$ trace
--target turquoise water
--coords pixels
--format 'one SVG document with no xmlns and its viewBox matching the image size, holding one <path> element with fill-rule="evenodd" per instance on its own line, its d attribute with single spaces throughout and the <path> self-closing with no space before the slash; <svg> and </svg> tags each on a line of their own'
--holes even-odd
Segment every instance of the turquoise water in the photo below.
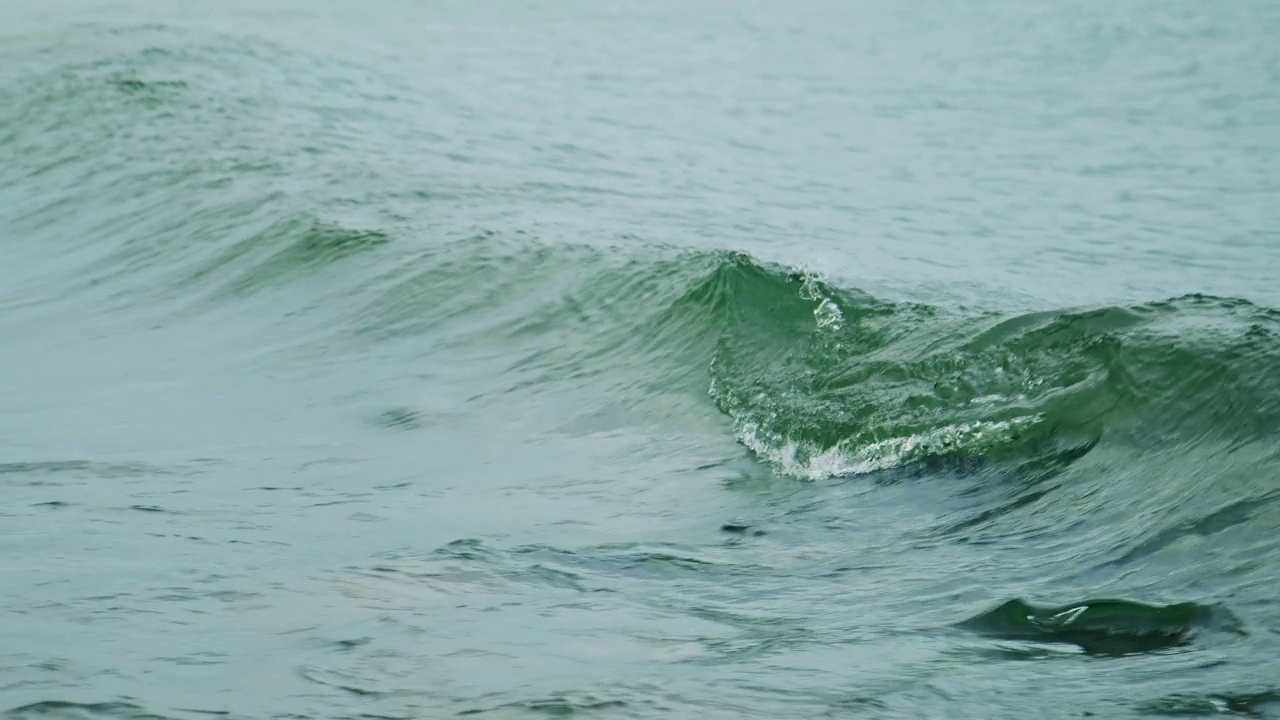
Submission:
<svg viewBox="0 0 1280 720">
<path fill-rule="evenodd" d="M 413 3 L 401 1 L 174 4 L 132 0 L 0 7 L 0 579 L 0 712 L 15 718 L 858 717 L 1280 717 L 1280 455 L 1280 171 L 1280 5 L 1140 2 L 1113 7 L 1028 3 Z"/>
</svg>

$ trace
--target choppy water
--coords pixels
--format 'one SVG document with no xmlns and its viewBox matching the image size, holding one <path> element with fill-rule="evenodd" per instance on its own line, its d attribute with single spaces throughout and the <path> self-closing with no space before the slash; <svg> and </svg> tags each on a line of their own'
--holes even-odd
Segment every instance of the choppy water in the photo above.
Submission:
<svg viewBox="0 0 1280 720">
<path fill-rule="evenodd" d="M 1280 717 L 1280 211 L 1280 4 L 1261 2 L 1011 3 L 414 3 L 399 1 L 176 4 L 131 0 L 113 3 L 6 3 L 0 12 L 0 711 L 10 718 L 581 717 L 850 718 Z"/>
</svg>

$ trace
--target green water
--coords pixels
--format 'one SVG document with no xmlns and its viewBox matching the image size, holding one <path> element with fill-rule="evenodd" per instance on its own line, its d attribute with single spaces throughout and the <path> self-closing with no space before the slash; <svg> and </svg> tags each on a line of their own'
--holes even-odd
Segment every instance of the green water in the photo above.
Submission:
<svg viewBox="0 0 1280 720">
<path fill-rule="evenodd" d="M 6 718 L 1005 718 L 1280 717 L 1280 204 L 1280 6 L 1258 0 L 1075 5 L 1048 2 L 772 3 L 157 2 L 55 2 L 0 6 L 0 710 Z"/>
</svg>

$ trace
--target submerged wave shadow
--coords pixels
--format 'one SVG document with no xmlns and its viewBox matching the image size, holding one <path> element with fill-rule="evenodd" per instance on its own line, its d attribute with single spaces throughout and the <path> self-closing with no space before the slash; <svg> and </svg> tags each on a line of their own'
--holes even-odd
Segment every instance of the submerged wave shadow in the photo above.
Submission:
<svg viewBox="0 0 1280 720">
<path fill-rule="evenodd" d="M 1145 653 L 1182 647 L 1190 644 L 1199 636 L 1211 633 L 1240 637 L 1246 634 L 1239 619 L 1222 605 L 1199 605 L 1188 602 L 1162 606 L 1118 599 L 1092 599 L 1060 606 L 1034 606 L 1020 599 L 1014 599 L 966 620 L 956 623 L 955 627 L 998 639 L 1073 644 L 1094 655 L 1113 656 Z"/>
</svg>

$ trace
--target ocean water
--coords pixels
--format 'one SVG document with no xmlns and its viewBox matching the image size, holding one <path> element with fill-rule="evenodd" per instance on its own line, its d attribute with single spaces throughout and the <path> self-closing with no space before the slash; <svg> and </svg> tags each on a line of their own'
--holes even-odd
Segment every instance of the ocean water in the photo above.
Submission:
<svg viewBox="0 0 1280 720">
<path fill-rule="evenodd" d="M 1280 717 L 1280 4 L 1258 0 L 1064 4 L 1051 2 L 526 2 L 57 0 L 0 4 L 0 710 L 6 718 L 1021 718 Z"/>
</svg>

